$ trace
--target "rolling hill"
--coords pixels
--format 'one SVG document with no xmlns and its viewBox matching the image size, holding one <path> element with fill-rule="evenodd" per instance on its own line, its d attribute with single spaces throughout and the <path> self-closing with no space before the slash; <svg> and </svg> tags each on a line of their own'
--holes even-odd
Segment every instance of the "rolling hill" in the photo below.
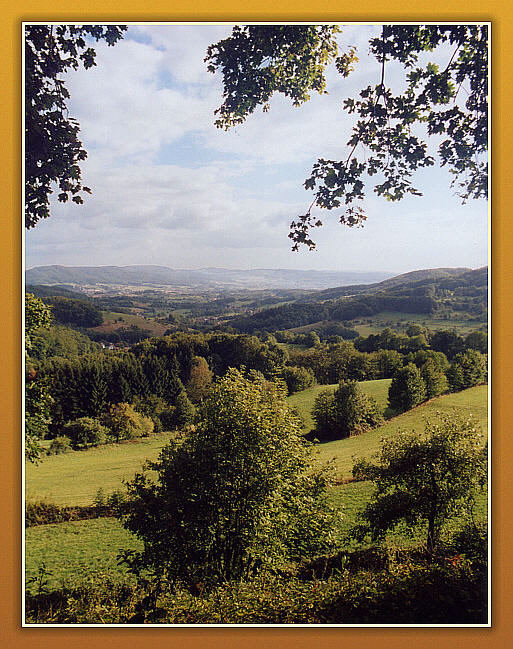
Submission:
<svg viewBox="0 0 513 649">
<path fill-rule="evenodd" d="M 199 288 L 244 288 L 248 289 L 275 288 L 291 289 L 296 288 L 316 290 L 358 282 L 363 284 L 380 281 L 391 276 L 391 273 L 377 272 L 328 271 L 277 269 L 251 269 L 247 270 L 219 268 L 187 269 L 174 269 L 169 267 L 148 265 L 84 267 L 73 267 L 54 265 L 36 267 L 25 271 L 26 284 L 39 285 L 61 284 L 69 287 L 101 284 L 105 285 L 138 286 L 175 286 Z"/>
</svg>

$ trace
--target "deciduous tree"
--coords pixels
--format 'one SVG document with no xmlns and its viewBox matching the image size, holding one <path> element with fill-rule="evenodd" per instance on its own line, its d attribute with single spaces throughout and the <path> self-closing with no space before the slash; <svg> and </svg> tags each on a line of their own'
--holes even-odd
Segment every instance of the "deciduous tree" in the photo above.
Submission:
<svg viewBox="0 0 513 649">
<path fill-rule="evenodd" d="M 438 141 L 438 161 L 454 175 L 453 184 L 463 201 L 487 197 L 488 87 L 488 25 L 383 25 L 379 36 L 369 39 L 370 52 L 376 60 L 376 71 L 379 82 L 362 89 L 358 96 L 344 100 L 344 109 L 355 123 L 342 160 L 318 159 L 304 185 L 316 193 L 309 209 L 291 223 L 290 237 L 296 251 L 301 243 L 315 248 L 309 229 L 323 224 L 313 208 L 340 209 L 339 221 L 349 227 L 362 225 L 367 216 L 363 203 L 368 186 L 375 176 L 374 192 L 390 201 L 397 201 L 408 195 L 422 195 L 411 180 L 416 170 L 435 165 L 435 159 L 427 142 L 433 135 Z M 340 29 L 333 25 L 250 25 L 235 27 L 231 36 L 208 48 L 206 59 L 209 71 L 222 73 L 224 86 L 223 103 L 217 111 L 216 126 L 227 129 L 243 122 L 260 104 L 267 112 L 271 96 L 276 92 L 289 97 L 296 106 L 308 100 L 312 91 L 326 93 L 325 66 L 332 60 L 343 77 L 347 77 L 358 60 L 353 46 L 339 55 L 336 36 Z M 396 92 L 389 84 L 387 73 L 389 63 L 400 63 L 404 70 L 403 84 Z M 435 61 L 439 50 L 438 62 L 424 61 L 424 54 L 434 53 Z"/>
<path fill-rule="evenodd" d="M 422 526 L 426 531 L 426 546 L 431 553 L 435 550 L 445 523 L 451 518 L 473 507 L 476 489 L 484 485 L 486 477 L 486 448 L 483 444 L 483 437 L 473 419 L 463 420 L 443 416 L 438 421 L 426 423 L 424 433 L 412 432 L 403 432 L 384 441 L 382 448 L 375 461 L 360 460 L 353 467 L 353 476 L 360 480 L 373 480 L 376 490 L 371 500 L 362 513 L 363 524 L 355 530 L 360 537 L 369 532 L 374 539 L 382 538 L 390 530 L 404 522 L 409 528 Z"/>
<path fill-rule="evenodd" d="M 297 421 L 283 400 L 282 388 L 257 377 L 244 378 L 238 370 L 231 369 L 213 388 L 201 408 L 201 420 L 182 441 L 172 441 L 162 452 L 158 460 L 148 464 L 154 475 L 140 474 L 129 484 L 129 499 L 124 520 L 125 527 L 143 540 L 144 550 L 125 557 L 133 567 L 153 570 L 157 577 L 178 581 L 194 592 L 224 581 L 245 578 L 260 567 L 281 565 L 285 561 L 318 552 L 329 547 L 333 537 L 333 517 L 325 501 L 325 490 L 328 480 L 326 473 L 313 467 L 308 448 L 301 436 Z"/>
<path fill-rule="evenodd" d="M 83 192 L 90 192 L 89 188 L 82 185 L 80 163 L 88 156 L 78 137 L 79 126 L 76 120 L 69 116 L 67 102 L 70 97 L 63 76 L 70 69 L 77 70 L 82 64 L 85 70 L 95 65 L 95 52 L 87 39 L 104 40 L 110 45 L 114 45 L 121 37 L 126 27 L 110 25 L 54 25 L 34 24 L 25 26 L 25 226 L 32 229 L 40 220 L 49 216 L 50 198 L 54 188 L 58 188 L 58 198 L 60 202 L 72 201 L 79 204 L 83 202 Z"/>
</svg>

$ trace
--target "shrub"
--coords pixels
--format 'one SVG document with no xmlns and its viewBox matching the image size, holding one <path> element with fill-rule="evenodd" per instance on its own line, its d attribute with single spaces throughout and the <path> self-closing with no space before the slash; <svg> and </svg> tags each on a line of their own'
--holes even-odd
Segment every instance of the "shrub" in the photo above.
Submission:
<svg viewBox="0 0 513 649">
<path fill-rule="evenodd" d="M 307 389 L 316 383 L 315 377 L 312 371 L 308 368 L 295 366 L 284 366 L 282 373 L 282 377 L 287 385 L 288 393 L 291 394 Z"/>
<path fill-rule="evenodd" d="M 53 439 L 47 451 L 47 455 L 55 455 L 63 453 L 71 449 L 71 441 L 69 437 L 63 435 Z"/>
<path fill-rule="evenodd" d="M 111 406 L 104 416 L 103 420 L 105 424 L 110 430 L 112 436 L 115 442 L 122 440 L 127 440 L 149 435 L 153 432 L 154 426 L 150 418 L 143 415 L 135 411 L 131 405 L 127 403 L 119 403 Z"/>
<path fill-rule="evenodd" d="M 69 439 L 73 449 L 81 449 L 99 445 L 105 443 L 107 439 L 109 431 L 96 419 L 89 417 L 83 417 L 67 423 L 64 427 L 64 431 Z"/>
<path fill-rule="evenodd" d="M 406 411 L 418 405 L 426 399 L 426 386 L 419 369 L 412 363 L 410 363 L 396 372 L 393 378 L 389 389 L 388 396 L 390 407 L 399 411 Z"/>
<path fill-rule="evenodd" d="M 340 439 L 359 434 L 382 423 L 383 418 L 375 400 L 365 394 L 361 389 L 356 381 L 341 382 L 333 394 L 323 391 L 315 401 L 312 414 L 316 424 L 315 434 L 321 439 Z"/>
<path fill-rule="evenodd" d="M 263 566 L 276 566 L 300 556 L 308 556 L 330 547 L 334 533 L 334 515 L 326 503 L 327 471 L 313 467 L 308 444 L 302 439 L 297 421 L 285 404 L 280 386 L 255 378 L 244 378 L 238 370 L 231 369 L 213 388 L 209 396 L 202 404 L 201 417 L 195 428 L 181 441 L 172 440 L 163 450 L 158 460 L 147 465 L 155 472 L 150 478 L 146 473 L 138 474 L 128 486 L 129 498 L 125 508 L 124 526 L 143 540 L 145 549 L 139 553 L 125 554 L 125 559 L 134 570 L 151 569 L 159 578 L 182 583 L 192 591 L 235 579 L 245 578 Z"/>
<path fill-rule="evenodd" d="M 134 409 L 137 412 L 151 419 L 154 425 L 153 432 L 157 433 L 162 431 L 165 427 L 169 429 L 169 425 L 168 423 L 174 409 L 161 397 L 153 394 L 146 397 L 136 396 L 134 397 L 132 405 Z"/>
</svg>

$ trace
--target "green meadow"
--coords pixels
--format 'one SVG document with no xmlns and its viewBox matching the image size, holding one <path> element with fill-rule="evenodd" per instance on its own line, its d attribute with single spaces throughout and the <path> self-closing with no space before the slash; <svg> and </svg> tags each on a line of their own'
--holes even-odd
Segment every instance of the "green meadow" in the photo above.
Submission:
<svg viewBox="0 0 513 649">
<path fill-rule="evenodd" d="M 45 500 L 62 506 L 91 505 L 100 487 L 106 495 L 119 488 L 139 470 L 147 459 L 155 459 L 170 437 L 170 433 L 162 433 L 143 440 L 47 457 L 38 465 L 28 464 L 26 470 L 26 500 Z M 31 527 L 26 529 L 26 574 L 28 579 L 35 577 L 43 563 L 50 573 L 47 578 L 49 588 L 84 581 L 104 573 L 116 578 L 126 578 L 124 568 L 117 565 L 117 553 L 123 549 L 137 549 L 139 541 L 123 529 L 119 522 L 112 518 L 95 519 Z M 388 420 L 378 428 L 355 437 L 316 445 L 315 450 L 321 461 L 333 461 L 339 479 L 351 478 L 354 458 L 368 457 L 377 452 L 383 438 L 396 434 L 399 430 L 423 429 L 426 419 L 433 419 L 439 413 L 474 417 L 486 437 L 487 423 L 487 386 L 478 386 L 461 392 L 445 395 Z M 341 532 L 347 532 L 356 521 L 372 490 L 371 483 L 350 482 L 332 487 L 329 500 L 341 511 Z M 296 406 L 304 415 L 310 411 L 318 392 L 328 386 L 315 386 L 289 398 L 289 402 Z M 389 380 L 362 382 L 363 389 L 385 407 Z M 479 495 L 475 517 L 486 519 L 487 500 L 486 495 Z M 407 543 L 411 540 L 399 532 L 390 538 L 392 542 Z M 37 587 L 29 582 L 28 587 L 34 592 Z"/>
</svg>

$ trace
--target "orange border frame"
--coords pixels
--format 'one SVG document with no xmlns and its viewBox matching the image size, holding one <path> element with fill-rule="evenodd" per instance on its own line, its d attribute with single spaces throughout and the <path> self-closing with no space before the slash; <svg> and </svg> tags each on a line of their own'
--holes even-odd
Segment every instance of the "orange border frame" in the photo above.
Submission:
<svg viewBox="0 0 513 649">
<path fill-rule="evenodd" d="M 511 203 L 512 183 L 506 171 L 513 121 L 508 115 L 512 105 L 511 71 L 513 67 L 513 10 L 505 0 L 417 0 L 413 5 L 402 0 L 391 5 L 389 0 L 360 0 L 356 9 L 344 7 L 338 0 L 322 0 L 314 4 L 300 0 L 249 0 L 243 9 L 233 0 L 217 0 L 214 7 L 206 0 L 187 1 L 148 0 L 143 9 L 136 0 L 125 0 L 121 6 L 114 0 L 79 0 L 72 11 L 62 0 L 20 0 L 16 7 L 3 3 L 0 33 L 2 111 L 0 115 L 0 133 L 3 145 L 0 160 L 3 213 L 0 219 L 1 266 L 0 305 L 3 328 L 3 362 L 0 378 L 2 449 L 0 456 L 0 500 L 1 506 L 0 547 L 3 551 L 0 584 L 0 645 L 7 648 L 68 647 L 71 641 L 77 649 L 107 646 L 111 649 L 150 643 L 156 649 L 166 646 L 194 648 L 207 646 L 228 649 L 241 645 L 249 649 L 271 642 L 278 647 L 331 649 L 354 643 L 360 649 L 371 647 L 405 649 L 414 644 L 416 648 L 459 649 L 471 644 L 473 648 L 507 649 L 511 646 L 513 598 L 512 560 L 513 516 L 510 485 L 506 483 L 507 460 L 513 456 L 513 438 L 506 426 L 513 416 L 513 399 L 507 398 L 506 389 L 513 384 L 513 359 L 508 348 L 506 324 L 513 319 L 513 304 L 508 295 L 509 277 L 513 275 L 513 232 L 507 221 L 506 210 Z M 21 265 L 20 136 L 21 24 L 22 20 L 131 21 L 232 21 L 259 20 L 338 21 L 491 21 L 493 40 L 493 191 L 492 195 L 493 307 L 493 512 L 492 545 L 494 555 L 492 589 L 493 607 L 492 628 L 419 628 L 182 628 L 22 628 L 20 606 L 21 541 L 20 536 L 20 435 Z"/>
</svg>

